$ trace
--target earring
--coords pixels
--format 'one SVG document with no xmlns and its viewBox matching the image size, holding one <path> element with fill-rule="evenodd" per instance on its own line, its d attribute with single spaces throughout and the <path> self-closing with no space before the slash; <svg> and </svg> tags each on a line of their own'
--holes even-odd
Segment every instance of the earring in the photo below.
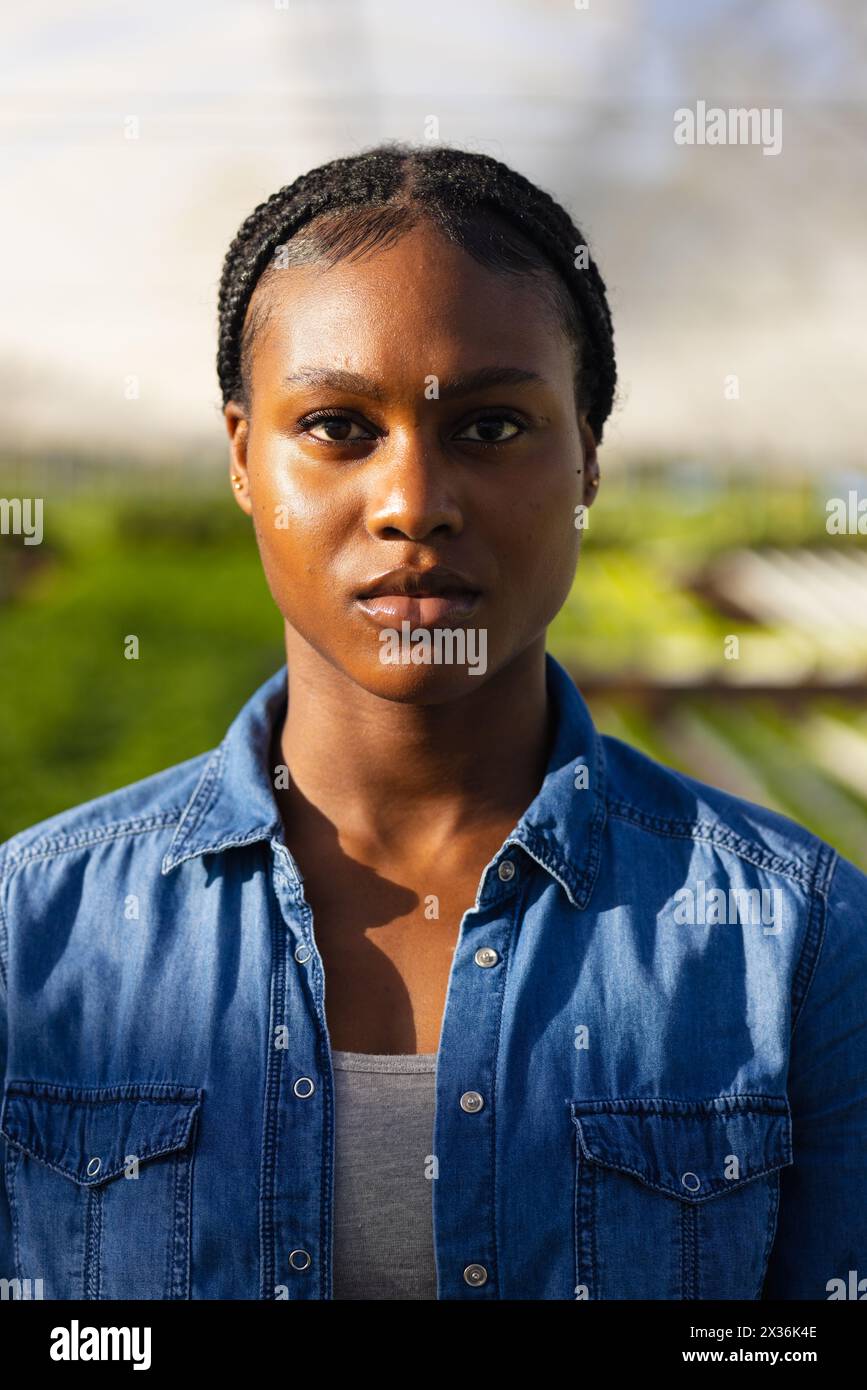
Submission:
<svg viewBox="0 0 867 1390">
<path fill-rule="evenodd" d="M 595 477 L 591 479 L 590 484 L 595 490 L 599 485 L 599 477 Z"/>
<path fill-rule="evenodd" d="M 232 475 L 232 481 L 233 487 L 237 490 L 243 486 L 243 478 L 239 475 Z"/>
</svg>

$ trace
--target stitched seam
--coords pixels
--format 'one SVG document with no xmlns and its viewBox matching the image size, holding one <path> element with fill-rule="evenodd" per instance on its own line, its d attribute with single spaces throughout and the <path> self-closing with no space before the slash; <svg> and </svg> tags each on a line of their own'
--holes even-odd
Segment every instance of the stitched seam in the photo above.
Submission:
<svg viewBox="0 0 867 1390">
<path fill-rule="evenodd" d="M 119 822 L 66 836 L 37 842 L 35 846 L 10 856 L 10 874 L 27 864 L 126 836 L 144 833 L 169 827 L 175 824 L 180 813 L 180 807 L 148 817 Z"/>
<path fill-rule="evenodd" d="M 668 1104 L 686 1106 L 682 1111 L 653 1111 L 661 1119 L 685 1119 L 692 1115 L 709 1115 L 711 1119 L 723 1119 L 743 1111 L 743 1106 L 737 1105 L 719 1109 L 713 1101 L 696 1101 L 695 1095 L 627 1095 L 614 1099 L 606 1095 L 585 1095 L 584 1099 L 569 1102 L 573 1115 L 647 1115 L 647 1105 L 658 1101 Z M 779 1101 L 778 1105 L 750 1105 L 750 1112 L 762 1115 L 789 1115 L 788 1102 L 780 1095 L 765 1095 L 758 1093 L 736 1091 L 731 1094 L 714 1096 L 714 1101 Z M 600 1106 L 599 1110 L 585 1108 L 591 1106 Z M 635 1106 L 634 1112 L 628 1106 Z"/>
<path fill-rule="evenodd" d="M 272 951 L 269 1008 L 269 1025 L 266 1039 L 265 1078 L 263 1102 L 263 1120 L 259 1211 L 261 1284 L 260 1297 L 264 1300 L 276 1300 L 274 1245 L 274 1183 L 276 1179 L 276 1138 L 281 1090 L 281 1072 L 277 1050 L 273 1045 L 274 1027 L 285 1011 L 285 1004 L 280 1006 L 281 961 L 280 954 L 281 939 L 286 929 L 279 904 L 273 892 L 273 883 L 267 874 L 271 890 L 269 894 L 271 947 Z"/>
<path fill-rule="evenodd" d="M 585 871 L 562 865 L 558 855 L 556 864 L 551 860 L 549 847 L 545 842 L 543 836 L 536 832 L 533 837 L 534 841 L 534 849 L 523 839 L 512 839 L 507 842 L 521 849 L 537 864 L 553 877 L 563 888 L 573 905 L 577 905 L 576 899 L 580 899 L 586 890 L 589 882 Z M 507 899 L 511 890 L 507 887 L 501 896 L 492 895 L 490 899 L 478 905 L 485 908 L 499 906 Z M 572 884 L 566 881 L 558 870 L 564 871 L 567 867 Z M 578 889 L 577 894 L 573 894 L 573 885 Z M 536 853 L 535 848 L 541 848 L 541 853 Z M 535 842 L 542 841 L 541 847 Z M 548 856 L 545 855 L 544 850 L 548 850 Z"/>
<path fill-rule="evenodd" d="M 703 1196 L 687 1195 L 672 1188 L 663 1186 L 647 1176 L 647 1174 L 627 1164 L 593 1154 L 586 1143 L 580 1124 L 576 1118 L 575 1122 L 582 1151 L 588 1160 L 595 1165 L 618 1172 L 630 1173 L 640 1180 L 644 1185 L 654 1190 L 673 1197 L 689 1205 L 697 1205 L 742 1188 L 764 1175 L 790 1165 L 792 1161 L 788 1144 L 785 1149 L 790 1156 L 782 1162 L 770 1164 L 747 1176 Z"/>
<path fill-rule="evenodd" d="M 744 839 L 724 826 L 715 826 L 709 822 L 667 821 L 653 817 L 626 802 L 609 803 L 608 812 L 611 817 L 633 825 L 648 832 L 668 838 L 678 838 L 716 844 L 731 851 L 746 861 L 799 883 L 803 888 L 810 889 L 814 872 L 803 861 L 785 860 L 758 844 Z"/>
<path fill-rule="evenodd" d="M 681 1213 L 681 1274 L 683 1294 L 683 1299 L 695 1299 L 698 1295 L 698 1234 L 697 1230 L 698 1208 L 683 1206 Z"/>
<path fill-rule="evenodd" d="M 572 1298 L 577 1300 L 581 1283 L 580 1226 L 580 1187 L 581 1165 L 576 1133 L 573 1142 L 573 1258 L 574 1281 L 572 1294 Z"/>
<path fill-rule="evenodd" d="M 225 756 L 225 746 L 222 742 L 208 761 L 190 800 L 184 808 L 174 836 L 174 857 L 181 857 L 182 848 L 211 809 L 216 799 Z M 197 803 L 207 797 L 205 805 L 200 809 Z"/>
<path fill-rule="evenodd" d="M 8 1080 L 6 1089 L 10 1096 L 30 1097 L 44 1102 L 63 1104 L 112 1105 L 121 1100 L 143 1101 L 149 1104 L 164 1104 L 169 1105 L 184 1104 L 192 1107 L 199 1104 L 204 1092 L 199 1088 L 178 1083 L 176 1089 L 186 1089 L 195 1093 L 190 1097 L 171 1093 L 176 1083 L 153 1083 L 153 1085 L 168 1088 L 165 1095 L 154 1093 L 144 1089 L 149 1083 L 124 1083 L 116 1087 L 94 1088 L 67 1087 L 61 1083 L 46 1082 L 17 1078 Z M 41 1088 L 51 1088 L 66 1094 L 51 1095 Z"/>
<path fill-rule="evenodd" d="M 595 1253 L 596 1217 L 594 1198 L 594 1169 L 585 1163 L 576 1142 L 575 1160 L 576 1172 L 576 1285 L 584 1285 L 588 1301 L 596 1297 L 597 1279 Z"/>
<path fill-rule="evenodd" d="M 618 1172 L 632 1174 L 641 1181 L 643 1185 L 665 1195 L 673 1197 L 685 1206 L 697 1206 L 724 1195 L 741 1189 L 757 1179 L 788 1165 L 787 1163 L 770 1164 L 754 1173 L 727 1186 L 708 1193 L 703 1196 L 687 1195 L 669 1187 L 664 1187 L 651 1179 L 643 1172 L 628 1165 L 599 1158 L 588 1151 L 582 1140 L 582 1147 L 589 1162 L 599 1167 Z"/>
<path fill-rule="evenodd" d="M 569 1101 L 576 1113 L 585 1113 L 582 1107 L 589 1105 L 603 1105 L 619 1108 L 611 1111 L 594 1111 L 586 1113 L 629 1113 L 618 1107 L 635 1105 L 635 1115 L 644 1115 L 647 1102 L 675 1102 L 694 1107 L 694 1114 L 724 1115 L 728 1112 L 722 1109 L 718 1110 L 713 1102 L 723 1100 L 767 1101 L 776 1100 L 783 1102 L 784 1098 L 761 1093 L 730 1093 L 706 1102 L 698 1100 L 694 1097 L 661 1096 L 612 1098 L 608 1097 L 586 1097 L 581 1101 Z M 781 1105 L 779 1109 L 770 1106 L 760 1112 L 783 1115 L 789 1111 Z M 659 1112 L 662 1118 L 666 1117 L 664 1112 Z"/>
<path fill-rule="evenodd" d="M 607 785 L 607 766 L 603 742 L 594 729 L 595 750 L 594 775 L 597 784 L 596 793 L 596 802 L 591 820 L 590 839 L 590 848 L 586 872 L 581 871 L 586 879 L 586 892 L 582 884 L 581 909 L 586 908 L 594 888 L 601 860 L 603 834 L 607 823 L 608 807 L 606 791 Z"/>
<path fill-rule="evenodd" d="M 791 1033 L 793 1034 L 803 1010 L 819 965 L 827 933 L 828 901 L 832 879 L 841 860 L 835 850 L 828 857 L 825 882 L 821 887 L 817 885 L 811 899 L 811 909 L 803 946 L 793 978 L 792 993 L 792 1018 Z M 808 948 L 811 942 L 814 915 L 817 917 L 816 940 L 811 966 L 805 966 Z M 802 970 L 805 978 L 801 986 Z M 801 992 L 798 998 L 799 987 Z"/>
<path fill-rule="evenodd" d="M 5 907 L 5 896 L 8 877 L 2 867 L 0 867 L 0 981 L 4 995 L 2 1007 L 6 1007 L 6 996 L 8 992 L 8 931 Z M 0 866 L 2 866 L 5 856 L 0 855 Z"/>
<path fill-rule="evenodd" d="M 600 1297 L 599 1291 L 601 1286 L 601 1271 L 599 1267 L 598 1248 L 599 1218 L 599 1177 L 598 1170 L 591 1165 L 586 1171 L 589 1179 L 589 1201 L 591 1225 L 590 1230 L 591 1264 L 592 1297 Z"/>
<path fill-rule="evenodd" d="M 10 1213 L 13 1241 L 13 1257 L 15 1277 L 19 1279 L 23 1278 L 21 1259 L 19 1219 L 17 1200 L 15 1193 L 15 1180 L 18 1167 L 21 1161 L 21 1153 L 14 1148 L 10 1150 L 7 1145 L 5 1161 L 5 1178 L 7 1197 Z"/>
<path fill-rule="evenodd" d="M 192 1218 L 193 1186 L 196 1167 L 196 1158 L 198 1146 L 196 1144 L 184 1157 L 184 1185 L 182 1219 L 182 1279 L 180 1297 L 189 1301 L 192 1296 Z"/>
<path fill-rule="evenodd" d="M 163 1297 L 170 1300 L 175 1297 L 174 1289 L 175 1267 L 175 1250 L 177 1235 L 178 1170 L 178 1161 L 174 1160 L 171 1165 L 171 1195 L 169 1237 L 166 1243 L 163 1280 Z"/>
<path fill-rule="evenodd" d="M 492 1101 L 496 1099 L 498 1070 L 502 1042 L 504 1003 L 513 952 L 512 948 L 516 927 L 516 921 L 520 915 L 529 890 L 529 878 L 525 876 L 519 892 L 515 894 L 512 906 L 508 943 L 504 947 L 503 955 L 505 968 L 501 973 L 499 988 L 497 1029 L 492 1066 Z M 498 1108 L 494 1102 L 492 1113 L 490 1149 L 492 1173 L 492 1194 L 493 1208 L 491 1221 L 497 1297 L 500 1291 L 499 1238 L 497 1222 L 499 1205 L 499 1171 L 497 1163 L 497 1132 Z"/>
<path fill-rule="evenodd" d="M 771 1186 L 766 1241 L 756 1289 L 753 1295 L 753 1300 L 760 1300 L 762 1291 L 767 1274 L 767 1267 L 776 1233 L 780 1196 L 781 1178 L 777 1172 L 776 1180 Z"/>
<path fill-rule="evenodd" d="M 53 1162 L 41 1152 L 14 1138 L 5 1130 L 0 1130 L 9 1142 L 53 1171 L 69 1179 L 86 1191 L 97 1190 L 120 1175 L 126 1166 L 123 1162 L 103 1176 L 99 1182 L 84 1182 L 73 1174 L 71 1170 L 63 1168 Z M 183 1147 L 176 1139 L 172 1139 L 164 1148 L 140 1152 L 137 1156 L 140 1163 L 168 1152 L 174 1152 Z"/>
<path fill-rule="evenodd" d="M 174 866 L 186 860 L 205 853 L 218 853 L 228 848 L 241 848 L 261 840 L 271 832 L 279 827 L 277 822 L 269 822 L 255 828 L 241 839 L 232 833 L 216 844 L 206 842 L 186 847 L 182 854 L 174 857 Z"/>
<path fill-rule="evenodd" d="M 84 1295 L 86 1299 L 98 1300 L 100 1296 L 100 1257 L 101 1193 L 97 1190 L 87 1188 L 85 1196 L 85 1250 Z"/>
<path fill-rule="evenodd" d="M 317 1016 L 320 1021 L 320 1032 L 318 1048 L 322 1073 L 330 1078 L 324 1090 L 322 1137 L 322 1177 L 320 1199 L 320 1235 L 318 1256 L 320 1296 L 326 1300 L 332 1291 L 332 1280 L 329 1274 L 328 1248 L 332 1241 L 331 1208 L 328 1194 L 333 1193 L 334 1181 L 333 1164 L 328 1157 L 334 1154 L 336 1141 L 333 1099 L 333 1072 L 329 1075 L 328 1053 L 329 1049 L 327 1023 L 324 1013 L 319 1007 L 317 1002 Z M 288 930 L 282 946 L 284 970 L 283 993 L 283 1008 L 285 1017 L 288 1004 Z M 313 914 L 311 905 L 306 904 L 305 922 L 309 927 L 310 940 L 313 941 Z"/>
<path fill-rule="evenodd" d="M 168 1298 L 172 1300 L 184 1299 L 186 1242 L 185 1235 L 189 1167 L 192 1157 L 181 1154 L 172 1165 L 172 1219 L 167 1254 L 167 1266 L 165 1286 L 168 1290 Z M 189 1270 L 187 1263 L 186 1274 L 188 1280 Z"/>
</svg>

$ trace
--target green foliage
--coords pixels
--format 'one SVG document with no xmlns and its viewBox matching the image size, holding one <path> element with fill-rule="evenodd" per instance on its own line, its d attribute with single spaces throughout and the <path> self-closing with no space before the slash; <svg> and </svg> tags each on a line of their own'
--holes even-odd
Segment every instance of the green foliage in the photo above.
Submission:
<svg viewBox="0 0 867 1390">
<path fill-rule="evenodd" d="M 253 690 L 283 663 L 282 624 L 263 577 L 250 525 L 224 493 L 176 494 L 126 486 L 115 491 L 46 490 L 45 540 L 29 548 L 16 536 L 0 536 L 0 646 L 4 676 L 0 689 L 0 840 L 42 818 L 212 748 Z M 549 648 L 590 690 L 588 697 L 600 727 L 683 771 L 780 809 L 813 829 L 867 869 L 867 721 L 862 711 L 828 697 L 786 708 L 764 701 L 681 694 L 648 700 L 613 689 L 593 696 L 593 681 L 634 681 L 658 692 L 679 679 L 726 674 L 722 644 L 733 623 L 691 588 L 691 575 L 715 553 L 746 545 L 819 545 L 828 542 L 822 499 L 807 488 L 608 486 L 592 509 L 572 594 L 549 631 Z M 124 643 L 131 634 L 139 639 L 139 660 L 124 659 Z M 759 636 L 784 642 L 785 634 L 755 629 Z M 739 620 L 735 631 L 747 635 L 752 624 Z"/>
<path fill-rule="evenodd" d="M 0 640 L 5 678 L 0 687 L 0 762 L 4 769 L 0 816 L 0 838 L 66 807 L 114 789 L 212 747 L 255 687 L 283 663 L 281 622 L 264 581 L 250 530 L 230 500 L 174 508 L 172 515 L 154 515 L 152 502 L 140 506 L 78 498 L 52 504 L 50 525 L 57 544 L 12 603 L 0 607 Z M 124 659 L 124 642 L 131 633 L 139 637 L 139 660 Z"/>
</svg>

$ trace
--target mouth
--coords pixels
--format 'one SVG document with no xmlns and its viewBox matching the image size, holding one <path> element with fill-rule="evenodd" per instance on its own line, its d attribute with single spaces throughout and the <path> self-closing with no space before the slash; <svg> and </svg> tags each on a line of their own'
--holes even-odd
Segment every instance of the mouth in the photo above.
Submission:
<svg viewBox="0 0 867 1390">
<path fill-rule="evenodd" d="M 370 598 L 356 600 L 358 607 L 373 620 L 383 626 L 394 626 L 408 620 L 413 627 L 429 628 L 447 623 L 456 623 L 469 618 L 478 606 L 481 595 L 467 593 L 462 594 L 413 597 L 406 595 L 381 595 Z"/>
<path fill-rule="evenodd" d="M 407 620 L 413 627 L 428 628 L 450 623 L 459 623 L 471 617 L 481 602 L 482 592 L 464 577 L 439 567 L 426 571 L 395 571 L 372 582 L 356 594 L 355 603 L 366 616 L 381 626 L 394 626 Z"/>
</svg>

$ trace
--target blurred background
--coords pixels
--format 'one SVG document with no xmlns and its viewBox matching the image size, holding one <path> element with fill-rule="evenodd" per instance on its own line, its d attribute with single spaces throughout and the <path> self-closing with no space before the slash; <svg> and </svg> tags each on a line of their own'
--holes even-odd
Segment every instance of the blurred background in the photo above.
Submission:
<svg viewBox="0 0 867 1390">
<path fill-rule="evenodd" d="M 549 648 L 574 674 L 601 728 L 696 776 L 794 816 L 867 870 L 867 468 L 865 464 L 867 288 L 867 12 L 858 0 L 608 0 L 441 0 L 433 6 L 399 0 L 188 0 L 184 4 L 49 0 L 3 18 L 0 368 L 6 422 L 0 447 L 0 839 L 51 814 L 213 747 L 247 696 L 283 662 L 280 621 L 261 574 L 251 530 L 231 499 L 215 366 L 217 289 L 222 259 L 239 224 L 257 203 L 310 167 L 385 139 L 438 140 L 503 158 L 565 203 L 590 243 L 608 285 L 617 335 L 621 394 L 600 455 L 603 477 L 570 600 L 549 633 Z M 675 144 L 675 110 L 706 106 L 780 109 L 783 146 Z M 43 498 L 42 543 L 29 545 L 5 500 Z M 139 636 L 139 660 L 123 657 L 128 634 Z"/>
</svg>

